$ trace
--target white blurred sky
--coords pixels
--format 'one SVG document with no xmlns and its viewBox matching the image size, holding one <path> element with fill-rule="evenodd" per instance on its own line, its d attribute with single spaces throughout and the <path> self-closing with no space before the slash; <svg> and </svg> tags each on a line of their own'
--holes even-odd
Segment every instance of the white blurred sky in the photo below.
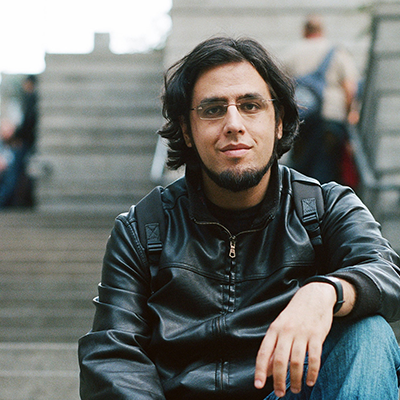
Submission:
<svg viewBox="0 0 400 400">
<path fill-rule="evenodd" d="M 29 74 L 42 72 L 45 68 L 44 57 L 45 52 L 52 53 L 86 53 L 92 51 L 93 47 L 94 32 L 111 32 L 111 50 L 116 53 L 133 52 L 140 52 L 150 48 L 157 47 L 165 38 L 172 25 L 168 13 L 172 5 L 172 0 L 18 0 L 0 0 L 0 72 Z"/>
</svg>

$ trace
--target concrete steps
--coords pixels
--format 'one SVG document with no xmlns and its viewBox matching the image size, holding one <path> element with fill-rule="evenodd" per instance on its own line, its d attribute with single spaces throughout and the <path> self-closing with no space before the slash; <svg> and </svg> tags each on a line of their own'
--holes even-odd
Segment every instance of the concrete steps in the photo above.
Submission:
<svg viewBox="0 0 400 400">
<path fill-rule="evenodd" d="M 38 152 L 32 163 L 32 170 L 37 179 L 37 202 L 41 211 L 78 210 L 85 211 L 89 209 L 114 211 L 124 209 L 144 196 L 154 186 L 150 181 L 150 173 L 153 156 L 157 141 L 156 131 L 162 124 L 160 94 L 163 78 L 163 51 L 155 51 L 145 54 L 112 54 L 108 48 L 109 38 L 107 34 L 96 34 L 94 51 L 89 54 L 46 54 L 46 69 L 40 78 L 40 107 L 41 113 Z"/>
<path fill-rule="evenodd" d="M 78 392 L 79 388 L 79 371 L 77 357 L 77 345 L 66 343 L 47 343 L 43 344 L 31 343 L 0 343 L 0 400 L 78 400 L 79 396 Z"/>
<path fill-rule="evenodd" d="M 2 286 L 0 293 L 0 400 L 79 400 L 79 371 L 77 355 L 77 340 L 90 329 L 94 312 L 91 300 L 96 294 L 96 286 L 100 279 L 101 263 L 107 238 L 113 225 L 114 215 L 109 214 L 57 213 L 29 212 L 9 212 L 0 214 L 0 230 L 2 238 L 0 242 L 0 271 Z M 399 338 L 399 324 L 392 325 Z"/>
<path fill-rule="evenodd" d="M 111 213 L 104 214 L 62 213 L 8 211 L 0 213 L 0 273 L 2 285 L 0 293 L 0 400 L 79 400 L 79 372 L 77 356 L 77 340 L 90 329 L 94 313 L 94 308 L 91 300 L 97 293 L 97 284 L 100 279 L 102 259 L 107 239 L 112 228 L 115 215 Z"/>
<path fill-rule="evenodd" d="M 97 293 L 96 287 L 100 280 L 101 268 L 106 242 L 113 225 L 114 214 L 53 213 L 19 212 L 8 211 L 0 214 L 0 228 L 2 239 L 0 243 L 0 273 L 2 277 L 2 289 L 0 293 L 0 342 L 65 342 L 76 343 L 77 339 L 91 328 L 94 310 L 91 300 Z"/>
</svg>

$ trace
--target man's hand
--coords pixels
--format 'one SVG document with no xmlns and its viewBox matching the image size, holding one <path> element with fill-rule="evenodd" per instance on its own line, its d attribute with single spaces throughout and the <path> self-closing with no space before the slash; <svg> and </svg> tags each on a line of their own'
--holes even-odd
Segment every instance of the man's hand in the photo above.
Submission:
<svg viewBox="0 0 400 400">
<path fill-rule="evenodd" d="M 333 308 L 336 301 L 336 293 L 334 287 L 328 283 L 313 282 L 299 289 L 288 305 L 271 325 L 262 342 L 256 359 L 255 382 L 255 387 L 260 389 L 264 387 L 267 377 L 273 376 L 274 382 L 274 390 L 277 397 L 284 397 L 286 390 L 286 379 L 288 366 L 290 362 L 291 391 L 298 394 L 301 390 L 301 386 L 305 356 L 308 351 L 308 362 L 307 385 L 313 386 L 317 379 L 320 367 L 322 346 L 330 330 L 333 319 Z"/>
</svg>

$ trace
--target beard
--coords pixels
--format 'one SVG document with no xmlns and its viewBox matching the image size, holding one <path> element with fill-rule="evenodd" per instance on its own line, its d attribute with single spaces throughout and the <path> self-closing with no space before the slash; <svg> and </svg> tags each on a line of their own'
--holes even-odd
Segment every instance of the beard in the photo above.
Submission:
<svg viewBox="0 0 400 400">
<path fill-rule="evenodd" d="M 229 169 L 220 173 L 210 170 L 203 162 L 195 146 L 193 146 L 201 167 L 202 169 L 212 181 L 220 187 L 236 193 L 250 189 L 258 185 L 274 163 L 278 158 L 276 150 L 278 141 L 279 140 L 275 139 L 273 151 L 270 158 L 264 167 L 258 169 L 254 168 L 249 168 L 241 170 Z"/>
<path fill-rule="evenodd" d="M 271 156 L 270 160 L 264 167 L 260 169 L 250 168 L 241 171 L 229 170 L 224 171 L 219 174 L 213 171 L 212 171 L 201 162 L 201 166 L 210 179 L 220 187 L 228 190 L 234 192 L 239 192 L 247 190 L 254 187 L 258 185 L 264 176 L 268 171 L 272 165 L 275 160 L 275 156 Z"/>
</svg>

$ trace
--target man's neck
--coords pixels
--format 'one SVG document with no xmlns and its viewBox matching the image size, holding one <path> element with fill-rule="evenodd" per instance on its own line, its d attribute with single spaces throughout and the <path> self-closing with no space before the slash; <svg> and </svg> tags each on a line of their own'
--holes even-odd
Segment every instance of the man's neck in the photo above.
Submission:
<svg viewBox="0 0 400 400">
<path fill-rule="evenodd" d="M 249 208 L 255 206 L 261 202 L 265 196 L 268 187 L 270 176 L 270 169 L 263 177 L 258 185 L 252 188 L 238 192 L 234 192 L 220 187 L 202 170 L 203 186 L 205 194 L 210 201 L 216 205 L 222 208 L 234 210 L 248 209 Z"/>
</svg>

